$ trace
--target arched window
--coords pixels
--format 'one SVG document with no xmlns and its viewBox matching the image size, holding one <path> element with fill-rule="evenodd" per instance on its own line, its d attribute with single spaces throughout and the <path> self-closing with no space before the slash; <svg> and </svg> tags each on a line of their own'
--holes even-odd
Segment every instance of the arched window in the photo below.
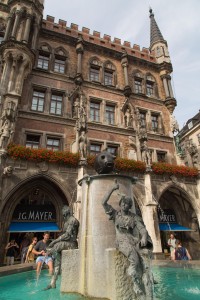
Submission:
<svg viewBox="0 0 200 300">
<path fill-rule="evenodd" d="M 144 89 L 143 86 L 144 82 L 144 78 L 143 74 L 139 71 L 135 71 L 133 74 L 133 83 L 134 93 L 139 94 L 140 94 L 144 93 Z"/>
<path fill-rule="evenodd" d="M 116 70 L 114 66 L 111 62 L 106 62 L 104 65 L 104 85 L 109 86 L 115 86 L 116 84 L 116 73 L 115 69 Z"/>
<path fill-rule="evenodd" d="M 53 71 L 61 74 L 65 74 L 66 70 L 66 66 L 67 58 L 68 56 L 66 52 L 63 48 L 59 47 L 60 48 L 55 49 L 53 69 Z"/>
<path fill-rule="evenodd" d="M 157 86 L 155 79 L 151 74 L 147 74 L 146 77 L 146 95 L 150 97 L 158 97 L 158 93 Z"/>
<path fill-rule="evenodd" d="M 48 71 L 50 68 L 50 61 L 52 50 L 50 46 L 46 43 L 42 44 L 41 44 L 39 48 L 38 58 L 37 63 L 37 68 L 38 68 Z"/>
<path fill-rule="evenodd" d="M 91 81 L 100 83 L 101 81 L 101 67 L 102 65 L 99 59 L 97 58 L 92 58 L 90 61 L 89 79 Z"/>
</svg>

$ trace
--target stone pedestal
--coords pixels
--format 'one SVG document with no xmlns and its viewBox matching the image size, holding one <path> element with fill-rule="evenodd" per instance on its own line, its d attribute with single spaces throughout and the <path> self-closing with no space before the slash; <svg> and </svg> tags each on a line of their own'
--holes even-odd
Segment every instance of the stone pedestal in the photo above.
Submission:
<svg viewBox="0 0 200 300">
<path fill-rule="evenodd" d="M 118 299 L 125 300 L 131 298 L 121 298 L 114 295 L 115 286 L 113 282 L 116 275 L 114 270 L 115 269 L 112 255 L 110 256 L 108 249 L 115 248 L 115 232 L 114 223 L 110 221 L 102 206 L 102 201 L 106 193 L 114 183 L 116 178 L 120 187 L 119 191 L 115 191 L 110 198 L 109 202 L 114 208 L 119 209 L 118 203 L 120 197 L 118 193 L 123 193 L 133 198 L 132 191 L 132 184 L 136 181 L 133 177 L 118 175 L 95 175 L 97 176 L 84 177 L 82 181 L 82 196 L 80 225 L 79 236 L 79 250 L 63 251 L 62 267 L 61 290 L 63 292 L 76 292 L 89 297 L 101 299 L 109 299 L 114 300 Z M 72 284 L 74 280 L 76 283 Z M 135 209 L 133 206 L 133 212 Z"/>
</svg>

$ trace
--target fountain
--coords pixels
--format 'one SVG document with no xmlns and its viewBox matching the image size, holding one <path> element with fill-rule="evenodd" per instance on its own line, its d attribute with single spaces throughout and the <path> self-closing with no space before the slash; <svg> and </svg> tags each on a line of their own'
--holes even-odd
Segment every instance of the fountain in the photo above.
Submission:
<svg viewBox="0 0 200 300">
<path fill-rule="evenodd" d="M 152 247 L 152 243 L 141 218 L 136 215 L 132 192 L 132 184 L 136 184 L 136 178 L 128 176 L 116 174 L 112 174 L 114 163 L 114 157 L 109 153 L 105 151 L 97 156 L 95 163 L 95 169 L 100 174 L 92 176 L 85 175 L 79 183 L 82 187 L 82 196 L 80 226 L 79 237 L 79 249 L 65 250 L 62 253 L 62 265 L 61 292 L 78 293 L 88 297 L 102 299 L 119 300 L 138 299 L 153 299 L 153 286 L 150 265 L 150 259 Z M 108 215 L 114 220 L 114 224 L 109 220 Z M 119 212 L 119 203 L 122 209 Z"/>
</svg>

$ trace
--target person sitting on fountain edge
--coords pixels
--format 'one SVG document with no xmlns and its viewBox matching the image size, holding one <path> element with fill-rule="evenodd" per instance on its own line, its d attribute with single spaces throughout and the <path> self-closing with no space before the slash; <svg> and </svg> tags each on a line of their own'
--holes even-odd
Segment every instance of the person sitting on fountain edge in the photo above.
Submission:
<svg viewBox="0 0 200 300">
<path fill-rule="evenodd" d="M 39 276 L 43 263 L 45 263 L 49 268 L 49 274 L 52 275 L 53 273 L 53 262 L 52 257 L 46 255 L 46 250 L 49 244 L 50 244 L 49 240 L 50 236 L 50 233 L 48 232 L 44 232 L 43 239 L 43 240 L 38 241 L 34 248 L 33 247 L 32 253 L 38 256 L 36 260 L 36 266 L 37 264 L 36 271 Z"/>
<path fill-rule="evenodd" d="M 133 204 L 133 200 L 129 197 L 120 193 L 120 198 L 119 205 L 121 209 L 118 211 L 114 209 L 111 205 L 107 203 L 111 195 L 114 191 L 119 189 L 119 185 L 115 179 L 115 184 L 106 194 L 103 199 L 102 204 L 106 213 L 110 216 L 110 220 L 114 221 L 116 233 L 116 244 L 119 251 L 125 255 L 130 263 L 127 274 L 132 277 L 133 286 L 134 292 L 139 298 L 141 294 L 145 294 L 148 298 L 144 299 L 153 299 L 153 292 L 152 288 L 153 280 L 153 276 L 150 269 L 150 260 L 152 253 L 152 249 L 153 247 L 151 239 L 148 233 L 141 217 L 130 211 Z"/>
</svg>

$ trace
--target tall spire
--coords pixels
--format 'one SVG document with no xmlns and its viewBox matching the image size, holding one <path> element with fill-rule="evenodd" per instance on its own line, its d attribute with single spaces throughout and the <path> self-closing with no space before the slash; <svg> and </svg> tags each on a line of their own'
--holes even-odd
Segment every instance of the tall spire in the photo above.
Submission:
<svg viewBox="0 0 200 300">
<path fill-rule="evenodd" d="M 166 42 L 163 37 L 161 32 L 155 20 L 153 12 L 151 8 L 149 10 L 150 14 L 150 18 L 151 22 L 150 27 L 150 48 L 155 44 L 153 43 L 162 42 L 166 43 Z"/>
</svg>

